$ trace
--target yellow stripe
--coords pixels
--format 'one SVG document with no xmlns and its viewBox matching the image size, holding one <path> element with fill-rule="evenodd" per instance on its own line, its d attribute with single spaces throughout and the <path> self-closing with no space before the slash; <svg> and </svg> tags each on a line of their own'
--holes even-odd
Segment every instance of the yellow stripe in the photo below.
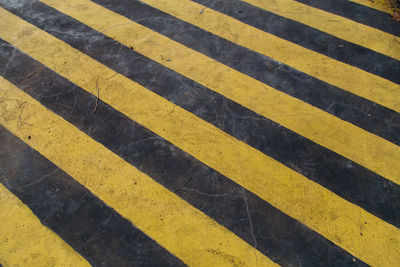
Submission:
<svg viewBox="0 0 400 267">
<path fill-rule="evenodd" d="M 30 209 L 26 206 L 0 183 L 0 263 L 6 266 L 90 266 L 90 264 L 59 237 L 45 226 L 41 224 L 38 218 L 34 215 Z"/>
<path fill-rule="evenodd" d="M 379 174 L 396 183 L 400 184 L 399 168 L 400 156 L 400 147 L 337 118 L 295 98 L 287 95 L 243 74 L 213 60 L 201 54 L 131 21 L 92 2 L 81 0 L 62 1 L 46 0 L 44 2 L 118 41 L 140 53 L 184 75 L 250 109 L 261 115 L 271 119 L 289 129 Z M 161 54 L 164 59 L 170 57 L 170 61 L 162 60 Z"/>
<path fill-rule="evenodd" d="M 393 14 L 393 12 L 391 9 L 389 4 L 384 4 L 382 3 L 389 2 L 389 0 L 373 0 L 375 1 L 369 0 L 349 0 L 349 1 L 357 3 L 361 5 L 381 11 L 386 13 Z"/>
<path fill-rule="evenodd" d="M 292 0 L 244 0 L 245 2 L 287 18 L 294 20 L 342 39 L 365 47 L 396 59 L 400 60 L 400 46 L 396 39 L 400 42 L 400 38 L 369 26 L 361 24 L 351 20 Z"/>
<path fill-rule="evenodd" d="M 227 266 L 244 263 L 250 266 L 276 266 L 273 262 L 251 246 L 226 229 L 132 166 L 58 116 L 43 107 L 38 102 L 3 78 L 0 78 L 0 110 L 2 110 L 0 121 L 7 129 L 31 146 L 90 190 L 119 213 L 130 220 L 141 230 L 188 264 L 195 266 Z M 18 115 L 21 111 L 24 107 L 24 123 L 20 122 Z"/>
<path fill-rule="evenodd" d="M 209 8 L 202 12 L 198 12 L 206 7 L 188 0 L 141 0 L 143 2 L 217 35 L 240 45 L 258 52 L 333 85 L 365 98 L 394 110 L 400 112 L 400 85 L 387 80 L 357 68 L 333 59 L 280 38 L 250 26 L 223 14 Z M 379 47 L 392 57 L 400 59 L 400 37 L 391 36 L 389 45 L 382 40 L 377 39 L 375 47 Z M 375 40 L 375 36 L 368 36 L 368 40 Z M 44 2 L 51 2 L 51 0 L 47 0 Z"/>
<path fill-rule="evenodd" d="M 255 149 L 236 139 L 145 88 L 108 68 L 57 39 L 7 12 L 0 10 L 2 37 L 74 83 L 93 94 L 97 94 L 96 83 L 97 78 L 101 90 L 100 97 L 104 101 L 129 117 L 191 154 L 198 159 L 256 194 L 279 209 L 310 227 L 366 262 L 372 264 L 378 264 L 385 258 L 384 265 L 391 266 L 400 261 L 400 233 L 398 229 L 339 197 L 321 186 L 311 181 Z M 78 142 L 81 135 L 78 131 L 66 136 L 75 136 L 67 149 L 76 152 L 76 160 L 68 158 L 64 160 L 75 163 L 66 171 L 82 182 L 82 175 L 97 179 L 92 183 L 83 183 L 94 191 L 93 186 L 102 186 L 107 192 L 129 190 L 133 184 L 118 179 L 119 188 L 105 180 L 97 180 L 100 172 L 106 171 L 103 177 L 135 177 L 125 171 L 121 174 L 120 167 L 101 152 L 92 152 L 94 159 L 85 160 L 85 154 L 93 150 L 82 143 L 90 140 Z M 47 153 L 57 153 L 54 155 L 44 154 L 61 167 L 67 169 L 60 163 L 68 152 L 65 144 L 56 144 L 63 134 L 69 132 L 56 124 L 50 128 L 60 134 L 55 137 L 44 139 L 39 150 L 53 144 Z M 22 124 L 27 130 L 19 136 L 36 148 L 35 139 L 28 124 Z M 188 231 L 171 231 L 173 240 L 187 240 L 185 236 L 192 232 L 194 228 L 188 227 Z M 127 198 L 124 194 L 113 202 L 111 196 L 105 200 L 116 208 L 121 205 L 134 209 L 129 205 L 119 203 Z M 179 204 L 168 201 L 172 205 L 159 207 L 162 212 L 178 210 Z M 203 235 L 205 247 L 210 237 L 221 238 L 207 229 L 210 233 Z M 146 195 L 158 197 L 161 193 L 152 188 Z M 144 211 L 134 213 L 146 212 L 138 220 L 149 217 L 146 209 L 154 207 L 144 205 Z M 195 261 L 202 259 L 198 254 L 188 251 Z M 188 237 L 196 243 L 194 248 L 199 247 L 197 235 Z M 9 95 L 16 99 L 21 97 L 12 91 Z M 48 114 L 42 117 L 46 121 L 52 121 Z M 182 215 L 174 219 L 172 214 L 170 220 L 177 222 Z M 6 126 L 14 132 L 17 126 Z M 189 249 L 192 245 L 182 245 L 183 249 Z M 107 167 L 99 167 L 104 160 Z M 189 215 L 182 222 L 191 221 Z M 36 121 L 26 121 L 30 124 L 36 125 Z M 200 228 L 193 231 L 204 234 Z M 28 134 L 32 136 L 31 140 L 25 139 Z M 146 183 L 156 188 L 148 179 Z M 47 139 L 56 141 L 46 144 Z M 46 134 L 38 131 L 34 134 Z M 150 227 L 141 227 L 144 231 Z M 98 196 L 104 193 L 95 192 Z M 11 114 L 19 114 L 17 110 Z M 83 158 L 83 164 L 78 160 Z M 162 240 L 157 236 L 156 241 Z M 156 48 L 150 45 L 149 49 Z M 138 221 L 133 222 L 139 226 Z"/>
</svg>

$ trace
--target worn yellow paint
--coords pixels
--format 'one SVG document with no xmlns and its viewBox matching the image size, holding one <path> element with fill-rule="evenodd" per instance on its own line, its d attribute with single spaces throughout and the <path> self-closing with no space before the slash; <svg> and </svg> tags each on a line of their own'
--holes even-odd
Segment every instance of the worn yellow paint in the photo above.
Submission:
<svg viewBox="0 0 400 267">
<path fill-rule="evenodd" d="M 250 4 L 279 15 L 299 22 L 327 33 L 331 35 L 378 52 L 396 59 L 400 60 L 400 38 L 380 30 L 351 20 L 304 4 L 293 0 L 243 0 Z"/>
<path fill-rule="evenodd" d="M 391 14 L 394 12 L 391 9 L 389 4 L 383 4 L 385 1 L 388 2 L 391 0 L 373 0 L 375 1 L 369 0 L 349 0 L 349 1 L 357 3 L 383 12 Z"/>
<path fill-rule="evenodd" d="M 196 266 L 240 266 L 244 264 L 251 266 L 272 266 L 276 265 L 264 255 L 210 218 L 135 168 L 67 122 L 41 105 L 35 100 L 3 78 L 0 78 L 0 122 L 10 131 L 58 166 L 91 191 L 149 236 L 189 265 Z M 24 107 L 24 124 L 20 120 L 18 114 L 20 114 Z M 44 249 L 47 247 L 40 245 Z"/>
<path fill-rule="evenodd" d="M 2 184 L 0 184 L 0 262 L 4 267 L 13 266 L 91 266 L 88 262 L 53 232 L 40 223 L 39 219 L 34 215 L 30 209 L 26 206 Z M 2 106 L 4 99 L 0 99 L 0 106 Z M 5 89 L 0 87 L 0 90 Z"/>
<path fill-rule="evenodd" d="M 400 185 L 400 171 L 398 163 L 400 159 L 400 147 L 325 112 L 306 103 L 272 88 L 254 79 L 213 60 L 201 54 L 131 21 L 90 1 L 80 0 L 63 1 L 59 0 L 44 0 L 47 4 L 79 20 L 93 28 L 120 42 L 159 63 L 178 72 L 240 104 L 329 149 L 379 174 Z M 163 60 L 160 56 L 164 54 L 163 58 L 171 58 L 171 62 Z"/>
<path fill-rule="evenodd" d="M 101 64 L 75 49 L 4 10 L 0 9 L 0 20 L 1 37 L 87 91 L 97 95 L 96 80 L 99 78 L 100 98 L 107 103 L 127 116 L 178 146 L 198 159 L 259 196 L 279 209 L 313 229 L 367 263 L 391 266 L 400 261 L 400 230 L 347 201 L 255 149 L 236 139 L 163 98 Z M 28 112 L 25 104 L 24 112 L 34 117 L 42 114 L 40 122 L 33 118 L 28 121 L 31 125 L 45 124 L 41 129 L 51 128 L 49 133 L 31 129 L 28 124 L 19 125 L 16 119 L 11 120 L 5 115 L 16 116 L 20 110 L 13 108 L 9 100 L 0 105 L 3 110 L 2 121 L 6 127 L 66 171 L 125 216 L 133 220 L 136 225 L 181 258 L 181 254 L 190 258 L 189 263 L 203 259 L 199 254 L 205 246 L 215 250 L 209 238 L 221 239 L 225 245 L 228 239 L 214 229 L 215 223 L 210 220 L 211 229 L 205 229 L 203 224 L 194 226 L 202 217 L 193 211 L 189 214 L 181 207 L 182 203 L 175 199 L 172 194 L 164 197 L 165 192 L 149 179 L 135 178 L 139 175 L 135 169 L 122 166 L 114 155 L 108 152 L 78 131 L 66 126 L 65 122 L 46 125 L 55 120 L 54 116 L 36 106 Z M 148 210 L 156 209 L 167 217 L 164 221 L 172 224 L 166 226 L 157 220 Z M 250 248 L 243 249 L 231 242 L 231 246 L 223 253 L 242 255 L 240 251 L 247 252 Z M 13 90 L 0 99 L 12 99 L 18 103 L 26 99 Z M 146 192 L 132 190 L 134 180 L 138 181 L 138 190 L 146 187 Z M 69 141 L 63 139 L 63 135 L 75 137 Z M 144 223 L 150 221 L 157 226 L 149 226 Z M 26 138 L 27 134 L 32 136 L 31 141 Z M 135 203 L 146 195 L 147 198 Z M 157 199 L 167 199 L 158 203 Z M 139 218 L 135 218 L 134 214 L 140 214 Z M 36 135 L 43 137 L 37 140 Z"/>
<path fill-rule="evenodd" d="M 202 10 L 206 7 L 188 0 L 143 0 L 141 1 L 199 27 L 240 45 L 258 52 L 281 62 L 326 82 L 389 108 L 400 112 L 400 85 L 352 66 L 328 57 L 285 40 L 273 35 L 250 26 L 228 16 L 210 9 L 206 9 L 202 13 L 198 10 Z M 373 36 L 369 36 L 367 40 L 376 40 L 375 47 L 395 58 L 400 59 L 400 37 L 391 36 L 382 40 L 377 39 Z M 385 39 L 391 44 L 389 46 Z"/>
</svg>

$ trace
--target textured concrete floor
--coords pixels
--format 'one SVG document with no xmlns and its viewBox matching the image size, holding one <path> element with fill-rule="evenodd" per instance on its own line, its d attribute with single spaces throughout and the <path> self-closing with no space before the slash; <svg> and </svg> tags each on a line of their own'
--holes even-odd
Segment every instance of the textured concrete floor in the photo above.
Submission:
<svg viewBox="0 0 400 267">
<path fill-rule="evenodd" d="M 352 1 L 286 0 L 265 1 L 159 0 L 70 0 L 0 0 L 0 184 L 0 263 L 4 266 L 60 266 L 180 266 L 249 266 L 268 265 L 297 266 L 339 266 L 358 265 L 395 266 L 400 264 L 400 47 L 400 25 L 379 7 L 362 0 Z"/>
</svg>

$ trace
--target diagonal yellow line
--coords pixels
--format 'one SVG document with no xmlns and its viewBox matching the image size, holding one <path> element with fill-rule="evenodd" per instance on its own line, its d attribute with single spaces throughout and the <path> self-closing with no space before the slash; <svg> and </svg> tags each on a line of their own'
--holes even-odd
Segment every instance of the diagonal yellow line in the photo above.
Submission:
<svg viewBox="0 0 400 267">
<path fill-rule="evenodd" d="M 14 195 L 5 187 L 0 183 L 0 262 L 5 266 L 90 266 L 90 264 L 59 237 L 56 234 L 40 223 L 39 219 L 34 215 L 30 209 L 26 206 Z M 0 90 L 4 88 L 0 87 Z"/>
<path fill-rule="evenodd" d="M 92 94 L 97 95 L 96 82 L 98 78 L 102 90 L 101 99 L 124 114 L 192 155 L 203 162 L 259 196 L 287 214 L 303 223 L 369 264 L 377 264 L 386 259 L 383 265 L 392 266 L 399 261 L 400 230 L 341 198 L 324 188 L 258 151 L 172 103 L 103 65 L 61 41 L 6 11 L 0 8 L 0 36 L 26 53 Z M 45 138 L 40 141 L 40 150 L 47 157 L 97 194 L 93 188 L 99 186 L 107 192 L 107 199 L 103 199 L 125 216 L 125 209 L 129 208 L 128 212 L 134 208 L 127 204 L 125 194 L 120 197 L 115 196 L 114 192 L 125 192 L 132 188 L 132 177 L 136 177 L 117 164 L 116 160 L 96 151 L 92 152 L 85 142 L 93 143 L 90 138 L 80 142 L 81 134 L 78 130 L 67 136 L 75 136 L 67 145 L 58 143 L 67 130 L 58 126 L 51 127 L 57 134 L 51 136 L 52 143 Z M 30 141 L 26 137 L 31 130 L 27 124 L 18 127 L 18 122 L 6 120 L 6 114 L 17 114 L 9 100 L 2 105 L 0 100 L 0 110 L 4 110 L 1 123 L 33 147 L 38 148 L 33 134 Z M 134 223 L 145 232 L 154 231 L 152 237 L 166 247 L 158 232 L 162 228 L 139 225 L 135 218 Z M 145 180 L 149 185 L 148 193 L 155 198 L 162 195 L 152 181 Z M 179 210 L 179 203 L 171 202 L 171 206 L 161 206 L 160 211 Z M 12 91 L 0 99 L 12 98 L 17 104 L 21 96 Z M 185 234 L 201 231 L 188 226 L 188 231 L 175 231 L 170 234 Z M 194 249 L 203 242 L 199 236 L 187 237 L 195 242 Z M 108 177 L 127 177 L 117 182 L 122 187 L 116 187 L 113 180 Z M 193 256 L 192 260 L 199 260 L 198 254 L 190 250 L 188 257 Z M 184 215 L 173 213 L 169 219 L 175 221 Z M 53 120 L 47 112 L 40 123 Z M 66 154 L 72 149 L 76 158 L 66 158 Z M 211 229 L 206 238 L 217 237 Z M 193 245 L 183 245 L 179 248 L 184 251 Z M 137 196 L 136 201 L 147 194 L 133 193 Z M 170 237 L 175 241 L 186 236 Z M 223 253 L 234 253 L 236 249 L 230 252 L 228 247 Z M 33 125 L 37 124 L 34 120 L 26 122 Z M 93 179 L 84 183 L 80 179 Z M 48 133 L 37 131 L 34 135 Z M 82 156 L 89 152 L 92 157 Z M 147 206 L 142 207 L 151 209 L 153 205 Z M 49 146 L 47 153 L 42 151 Z M 208 238 L 203 245 L 209 244 Z M 122 205 L 121 211 L 116 205 Z M 145 218 L 151 215 L 144 213 Z M 41 108 L 39 114 L 45 112 Z M 101 175 L 97 173 L 100 169 Z"/>
<path fill-rule="evenodd" d="M 45 108 L 32 98 L 1 77 L 0 82 L 0 122 L 11 132 L 58 166 L 126 218 L 146 234 L 186 263 L 193 266 L 226 266 L 246 264 L 250 266 L 276 266 L 273 262 L 254 248 L 189 204 L 157 183 L 149 177 L 77 129 L 61 118 Z M 21 123 L 15 114 L 19 114 L 24 107 L 25 123 Z"/>
<path fill-rule="evenodd" d="M 299 22 L 342 39 L 359 45 L 396 59 L 400 61 L 400 38 L 369 26 L 361 24 L 351 20 L 301 3 L 293 0 L 242 0 L 245 2 L 276 14 Z"/>
<path fill-rule="evenodd" d="M 217 35 L 221 37 L 265 55 L 335 86 L 394 110 L 400 112 L 400 85 L 375 75 L 323 55 L 290 42 L 250 26 L 228 16 L 188 0 L 141 0 L 145 3 Z M 400 37 L 391 36 L 389 44 L 383 42 L 388 38 L 376 40 L 378 46 L 385 50 L 386 53 L 395 58 L 400 59 Z M 52 0 L 47 0 L 43 2 L 52 2 Z M 370 36 L 369 39 L 374 39 L 374 36 Z M 204 13 L 198 11 L 205 9 Z"/>
<path fill-rule="evenodd" d="M 400 185 L 399 167 L 400 157 L 400 147 L 344 121 L 337 118 L 295 98 L 287 95 L 184 46 L 107 9 L 89 1 L 83 0 L 60 1 L 56 0 L 44 0 L 47 4 L 101 32 L 167 67 L 176 71 L 242 105 L 327 148 L 375 172 Z M 170 57 L 170 61 L 162 60 L 161 54 L 165 60 Z"/>
</svg>

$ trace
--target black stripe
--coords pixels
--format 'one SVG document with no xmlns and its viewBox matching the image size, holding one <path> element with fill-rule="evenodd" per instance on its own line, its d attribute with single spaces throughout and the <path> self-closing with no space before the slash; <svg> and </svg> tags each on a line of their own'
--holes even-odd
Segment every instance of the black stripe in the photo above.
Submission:
<svg viewBox="0 0 400 267">
<path fill-rule="evenodd" d="M 400 23 L 394 21 L 390 15 L 386 13 L 355 3 L 348 0 L 331 0 L 327 1 L 323 0 L 296 0 L 296 1 L 321 9 L 355 21 L 378 29 L 397 36 L 400 36 Z"/>
<path fill-rule="evenodd" d="M 185 266 L 182 262 L 144 234 L 125 219 L 95 196 L 88 190 L 48 160 L 20 140 L 0 125 L 0 182 L 27 205 L 40 220 L 42 224 L 49 228 L 69 244 L 72 248 L 83 256 L 91 264 L 95 266 Z"/>
<path fill-rule="evenodd" d="M 356 204 L 377 216 L 400 228 L 400 215 L 397 211 L 400 201 L 400 187 L 393 183 L 341 156 L 312 142 L 305 138 L 233 102 L 158 64 L 123 46 L 120 51 L 120 45 L 114 41 L 44 5 L 34 6 L 23 12 L 28 18 L 35 17 L 31 21 L 78 49 L 118 72 L 140 83 L 156 93 L 164 97 L 228 133 L 241 140 L 332 191 L 351 202 Z M 61 34 L 68 29 L 69 34 Z M 43 8 L 44 14 L 39 10 Z M 77 35 L 70 34 L 75 31 Z M 30 12 L 34 13 L 28 16 Z"/>
<path fill-rule="evenodd" d="M 267 57 L 228 41 L 169 15 L 142 3 L 138 0 L 93 0 L 96 2 L 138 23 L 202 53 L 239 71 L 294 97 L 298 98 L 331 114 L 358 126 L 368 131 L 384 138 L 400 146 L 400 114 L 360 97 L 321 81 Z"/>
<path fill-rule="evenodd" d="M 4 77 L 38 100 L 45 106 L 68 121 L 118 155 L 205 213 L 268 256 L 273 260 L 284 265 L 295 265 L 318 266 L 326 264 L 338 266 L 349 265 L 353 263 L 351 255 L 313 231 L 270 205 L 258 197 L 202 163 L 160 137 L 134 122 L 101 101 L 99 101 L 97 112 L 93 115 L 93 109 L 95 102 L 95 97 L 51 71 L 17 50 L 13 52 L 13 48 L 2 43 L 0 54 L 1 58 L 0 63 L 4 62 L 4 54 L 9 56 L 14 53 L 13 63 L 5 73 Z M 119 51 L 123 56 L 129 56 L 129 49 Z M 171 83 L 170 81 L 163 86 L 167 90 Z M 364 264 L 357 260 L 360 265 Z"/>
<path fill-rule="evenodd" d="M 201 4 L 232 17 L 242 22 L 269 33 L 294 43 L 337 60 L 341 61 L 392 81 L 396 83 L 400 83 L 400 61 L 361 46 L 343 40 L 295 21 L 277 15 L 271 12 L 263 10 L 244 2 L 237 0 L 230 0 L 229 3 L 213 0 L 191 0 Z"/>
</svg>

